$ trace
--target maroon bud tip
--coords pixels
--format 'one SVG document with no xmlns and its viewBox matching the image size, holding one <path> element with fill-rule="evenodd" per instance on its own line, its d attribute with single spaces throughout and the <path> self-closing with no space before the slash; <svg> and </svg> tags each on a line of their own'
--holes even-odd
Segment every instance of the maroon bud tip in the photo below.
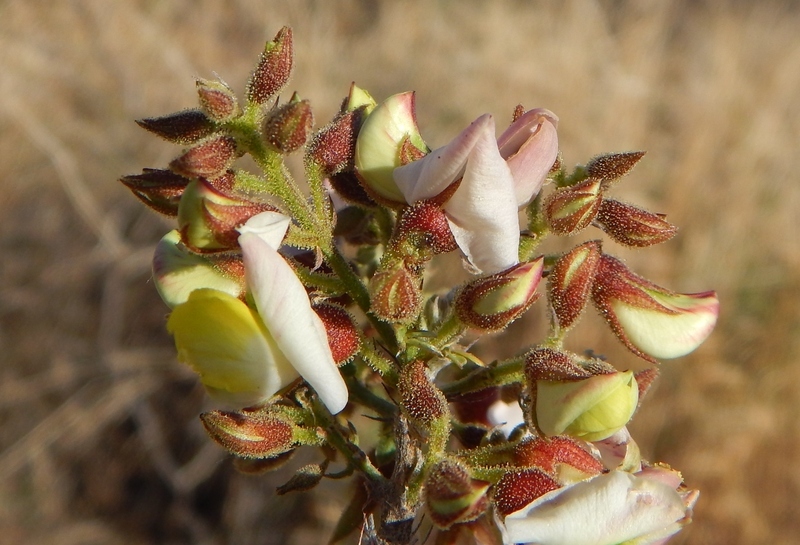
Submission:
<svg viewBox="0 0 800 545">
<path fill-rule="evenodd" d="M 289 451 L 294 447 L 293 430 L 292 425 L 275 415 L 257 412 L 240 412 L 215 411 L 200 414 L 200 418 L 206 430 L 213 440 L 235 455 L 247 458 L 270 458 Z"/>
<path fill-rule="evenodd" d="M 361 339 L 353 318 L 343 307 L 330 303 L 318 303 L 312 307 L 325 326 L 329 345 L 335 362 L 339 365 L 346 363 L 359 351 Z"/>
<path fill-rule="evenodd" d="M 145 168 L 142 174 L 125 176 L 119 180 L 132 191 L 134 195 L 150 208 L 158 212 L 171 217 L 177 216 L 180 199 L 186 187 L 190 180 L 168 170 Z"/>
<path fill-rule="evenodd" d="M 506 473 L 495 486 L 493 495 L 495 504 L 500 515 L 505 516 L 518 511 L 539 497 L 561 487 L 555 479 L 539 469 L 532 468 L 527 470 Z"/>
<path fill-rule="evenodd" d="M 594 475 L 601 473 L 604 468 L 603 464 L 593 456 L 576 440 L 566 436 L 557 436 L 549 438 L 540 437 L 524 440 L 514 448 L 514 465 L 525 467 L 536 467 L 554 476 L 556 475 L 559 465 L 565 464 L 574 468 L 585 474 Z"/>
<path fill-rule="evenodd" d="M 402 398 L 403 406 L 410 417 L 418 422 L 429 423 L 447 414 L 447 402 L 443 394 L 431 381 L 427 375 L 427 368 L 424 362 L 420 360 L 415 360 L 405 365 L 401 371 L 398 383 L 398 388 Z"/>
<path fill-rule="evenodd" d="M 226 122 L 242 113 L 235 95 L 231 89 L 222 81 L 215 81 L 202 79 L 198 79 L 196 83 L 199 101 L 201 108 L 209 118 L 219 122 Z"/>
<path fill-rule="evenodd" d="M 436 254 L 446 253 L 457 249 L 457 245 L 444 212 L 440 207 L 426 201 L 421 201 L 405 209 L 397 227 L 397 238 L 402 239 L 413 237 L 422 246 L 431 250 Z"/>
<path fill-rule="evenodd" d="M 556 262 L 547 278 L 548 294 L 551 305 L 559 326 L 563 329 L 568 329 L 574 324 L 583 311 L 589 298 L 593 281 L 599 264 L 601 253 L 601 246 L 599 241 L 590 241 L 579 246 L 566 253 Z"/>
<path fill-rule="evenodd" d="M 201 111 L 197 109 L 190 109 L 159 117 L 139 119 L 135 121 L 139 126 L 152 133 L 171 142 L 184 145 L 192 144 L 211 134 L 215 127 L 213 122 Z"/>
<path fill-rule="evenodd" d="M 605 188 L 609 183 L 622 177 L 629 173 L 638 162 L 642 159 L 646 152 L 644 151 L 634 151 L 636 152 L 612 153 L 598 156 L 594 158 L 586 165 L 586 169 L 588 176 L 602 181 Z"/>
<path fill-rule="evenodd" d="M 272 111 L 264 121 L 262 125 L 262 133 L 265 140 L 270 146 L 281 153 L 291 153 L 304 146 L 310 135 L 314 120 L 312 110 L 308 100 L 293 100 Z"/>
<path fill-rule="evenodd" d="M 246 95 L 249 102 L 255 104 L 264 104 L 284 87 L 290 78 L 293 65 L 293 44 L 291 27 L 283 27 L 271 42 L 267 43 L 256 67 L 247 85 Z"/>
<path fill-rule="evenodd" d="M 600 207 L 595 221 L 612 239 L 621 244 L 634 247 L 644 247 L 661 243 L 669 240 L 674 237 L 677 232 L 677 227 L 665 220 L 663 214 L 656 214 L 634 206 L 610 199 L 604 199 Z"/>
</svg>

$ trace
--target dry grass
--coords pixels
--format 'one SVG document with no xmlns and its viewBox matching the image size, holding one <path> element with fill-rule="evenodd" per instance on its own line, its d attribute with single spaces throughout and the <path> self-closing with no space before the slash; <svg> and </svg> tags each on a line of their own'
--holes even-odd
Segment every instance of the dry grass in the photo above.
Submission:
<svg viewBox="0 0 800 545">
<path fill-rule="evenodd" d="M 176 150 L 143 134 L 131 120 L 191 106 L 194 100 L 193 78 L 218 72 L 240 91 L 264 40 L 285 23 L 295 27 L 298 69 L 291 85 L 314 103 L 321 123 L 331 116 L 353 78 L 377 97 L 415 88 L 423 134 L 437 145 L 485 110 L 507 118 L 515 104 L 549 107 L 561 116 L 561 145 L 568 164 L 605 151 L 648 149 L 647 158 L 617 192 L 619 197 L 665 212 L 683 229 L 677 240 L 645 252 L 619 251 L 636 270 L 667 286 L 684 291 L 719 290 L 724 310 L 715 336 L 692 356 L 664 364 L 661 384 L 633 425 L 647 456 L 674 464 L 703 493 L 694 523 L 675 543 L 795 544 L 800 527 L 794 508 L 800 498 L 800 470 L 794 462 L 800 446 L 800 241 L 796 234 L 800 205 L 800 101 L 800 3 L 597 0 L 491 2 L 442 0 L 434 2 L 360 0 L 279 2 L 270 0 L 148 2 L 144 0 L 59 2 L 1 0 L 0 5 L 0 167 L 2 171 L 0 295 L 0 532 L 5 543 L 77 544 L 154 543 L 316 543 L 324 539 L 337 512 L 336 488 L 324 488 L 315 499 L 299 495 L 276 500 L 272 490 L 281 477 L 249 478 L 234 473 L 215 446 L 209 444 L 196 419 L 204 400 L 192 377 L 177 364 L 163 326 L 165 310 L 148 281 L 149 254 L 167 224 L 141 208 L 115 180 L 122 174 L 164 164 Z M 575 336 L 575 348 L 593 347 L 623 367 L 638 365 L 594 318 L 586 318 Z M 531 319 L 509 332 L 524 339 L 536 325 Z"/>
</svg>

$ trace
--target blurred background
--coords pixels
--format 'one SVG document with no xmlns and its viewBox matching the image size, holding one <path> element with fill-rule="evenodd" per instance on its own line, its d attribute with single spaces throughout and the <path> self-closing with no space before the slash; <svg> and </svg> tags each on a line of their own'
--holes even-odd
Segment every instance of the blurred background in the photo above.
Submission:
<svg viewBox="0 0 800 545">
<path fill-rule="evenodd" d="M 645 149 L 649 154 L 614 191 L 615 197 L 667 214 L 682 229 L 675 239 L 654 249 L 627 251 L 609 242 L 605 251 L 622 256 L 635 271 L 678 292 L 718 291 L 723 309 L 715 334 L 691 356 L 661 364 L 662 377 L 631 427 L 646 457 L 681 469 L 688 483 L 702 492 L 693 523 L 673 544 L 791 544 L 800 536 L 800 365 L 800 182 L 800 1 L 713 0 L 415 1 L 408 0 L 60 1 L 0 0 L 0 439 L 0 542 L 62 545 L 125 544 L 293 544 L 326 542 L 346 498 L 346 484 L 325 484 L 313 494 L 274 495 L 289 475 L 243 476 L 203 432 L 196 414 L 208 407 L 194 377 L 178 363 L 164 325 L 167 311 L 148 278 L 153 245 L 171 225 L 142 206 L 117 180 L 144 167 L 163 167 L 180 149 L 145 133 L 132 120 L 195 106 L 194 77 L 222 76 L 240 95 L 263 45 L 284 24 L 294 27 L 297 70 L 289 87 L 312 101 L 320 126 L 332 117 L 353 79 L 380 100 L 402 90 L 416 89 L 421 131 L 430 145 L 439 147 L 484 111 L 508 120 L 515 105 L 550 108 L 560 116 L 560 145 L 569 167 L 602 152 Z M 569 341 L 576 351 L 592 347 L 622 369 L 641 367 L 594 315 L 585 317 Z M 535 341 L 543 309 L 537 308 L 481 353 L 491 358 Z M 568 244 L 600 236 L 597 230 Z M 307 463 L 301 454 L 288 467 Z"/>
</svg>

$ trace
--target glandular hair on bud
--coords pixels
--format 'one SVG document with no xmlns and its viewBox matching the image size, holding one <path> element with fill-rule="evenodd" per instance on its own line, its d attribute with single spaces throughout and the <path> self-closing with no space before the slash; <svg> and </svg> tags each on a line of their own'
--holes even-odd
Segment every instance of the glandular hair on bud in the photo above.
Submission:
<svg viewBox="0 0 800 545">
<path fill-rule="evenodd" d="M 351 360 L 360 348 L 361 338 L 352 316 L 342 306 L 325 302 L 314 304 L 312 308 L 324 324 L 329 344 L 334 361 L 339 366 Z"/>
<path fill-rule="evenodd" d="M 427 374 L 427 365 L 421 360 L 415 360 L 406 364 L 401 371 L 398 383 L 398 387 L 402 399 L 403 407 L 409 416 L 415 421 L 428 424 L 448 414 L 447 402 L 442 391 L 432 383 Z"/>
<path fill-rule="evenodd" d="M 283 27 L 277 34 L 273 40 L 267 43 L 256 67 L 247 85 L 246 95 L 249 102 L 255 104 L 264 104 L 275 95 L 279 93 L 289 80 L 293 65 L 293 41 L 291 28 Z"/>
<path fill-rule="evenodd" d="M 646 152 L 644 151 L 636 151 L 634 152 L 612 153 L 598 156 L 589 161 L 585 168 L 589 177 L 600 180 L 605 188 L 609 183 L 622 177 L 629 173 L 638 162 L 642 159 Z"/>
<path fill-rule="evenodd" d="M 602 202 L 601 187 L 600 180 L 590 178 L 576 185 L 558 190 L 551 194 L 544 205 L 545 215 L 551 230 L 558 235 L 572 235 L 589 226 L 595 218 Z"/>
<path fill-rule="evenodd" d="M 310 135 L 314 122 L 312 109 L 308 100 L 297 100 L 285 104 L 270 112 L 262 124 L 262 134 L 266 143 L 281 153 L 291 153 L 304 146 Z"/>
<path fill-rule="evenodd" d="M 275 415 L 264 412 L 244 412 L 212 411 L 199 415 L 204 427 L 212 439 L 232 453 L 245 458 L 271 458 L 287 452 L 294 448 L 293 429 L 292 424 Z"/>
<path fill-rule="evenodd" d="M 159 117 L 141 119 L 136 121 L 139 126 L 152 133 L 171 142 L 184 145 L 192 144 L 211 134 L 215 128 L 214 123 L 200 109 L 189 109 Z"/>
<path fill-rule="evenodd" d="M 213 179 L 225 172 L 237 157 L 236 141 L 230 136 L 215 136 L 185 151 L 182 155 L 170 162 L 170 169 L 177 174 L 190 178 L 200 178 Z"/>
<path fill-rule="evenodd" d="M 225 122 L 241 114 L 241 109 L 234 93 L 224 82 L 204 79 L 198 79 L 196 83 L 199 101 L 202 110 L 210 118 L 218 122 Z"/>
<path fill-rule="evenodd" d="M 559 483 L 552 477 L 537 467 L 524 470 L 506 473 L 494 487 L 493 499 L 499 514 L 505 516 L 521 509 L 539 497 L 560 487 Z"/>
<path fill-rule="evenodd" d="M 591 295 L 591 289 L 602 253 L 600 241 L 589 241 L 569 251 L 556 261 L 547 278 L 549 300 L 559 326 L 563 329 L 570 328 L 577 320 L 583 311 Z"/>
<path fill-rule="evenodd" d="M 663 215 L 653 213 L 635 206 L 611 199 L 604 199 L 597 214 L 596 222 L 612 239 L 621 244 L 634 247 L 644 247 L 661 243 L 673 238 L 677 232 L 677 227 L 665 220 Z"/>
</svg>

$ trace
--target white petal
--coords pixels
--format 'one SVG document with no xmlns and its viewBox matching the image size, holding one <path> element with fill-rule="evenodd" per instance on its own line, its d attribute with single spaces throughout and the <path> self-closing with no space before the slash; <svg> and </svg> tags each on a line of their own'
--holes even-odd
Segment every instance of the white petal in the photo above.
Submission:
<svg viewBox="0 0 800 545">
<path fill-rule="evenodd" d="M 614 545 L 638 538 L 662 538 L 681 529 L 678 523 L 686 516 L 687 508 L 677 491 L 661 482 L 620 471 L 612 472 L 545 494 L 521 510 L 506 516 L 504 543 L 535 543 L 541 545 Z"/>
<path fill-rule="evenodd" d="M 453 140 L 448 144 L 433 151 L 421 159 L 398 168 L 394 170 L 394 180 L 409 204 L 413 204 L 421 200 L 429 199 L 438 195 L 463 175 L 469 158 L 478 142 L 483 139 L 494 140 L 495 126 L 493 118 L 488 114 L 484 114 L 473 122 Z"/>
<path fill-rule="evenodd" d="M 507 269 L 518 262 L 519 228 L 518 212 L 513 180 L 508 166 L 501 156 L 491 131 L 482 131 L 468 160 L 464 176 L 456 192 L 444 205 L 455 240 L 472 264 L 486 275 Z"/>
<path fill-rule="evenodd" d="M 501 426 L 501 430 L 508 438 L 515 428 L 524 422 L 524 414 L 518 402 L 514 401 L 507 403 L 501 400 L 498 400 L 490 405 L 487 411 L 487 419 L 492 426 Z"/>
<path fill-rule="evenodd" d="M 258 234 L 247 232 L 239 236 L 239 243 L 242 248 L 247 281 L 261 317 L 282 352 L 295 368 L 314 389 L 322 401 L 332 413 L 337 413 L 344 408 L 348 400 L 347 388 L 334 362 L 328 343 L 324 326 L 312 309 L 305 289 L 288 263 L 266 242 Z"/>
<path fill-rule="evenodd" d="M 268 244 L 272 249 L 277 250 L 280 246 L 291 222 L 291 218 L 278 212 L 271 211 L 267 211 L 258 214 L 252 217 L 242 226 L 238 230 L 241 234 L 252 233 L 256 235 Z"/>
</svg>

